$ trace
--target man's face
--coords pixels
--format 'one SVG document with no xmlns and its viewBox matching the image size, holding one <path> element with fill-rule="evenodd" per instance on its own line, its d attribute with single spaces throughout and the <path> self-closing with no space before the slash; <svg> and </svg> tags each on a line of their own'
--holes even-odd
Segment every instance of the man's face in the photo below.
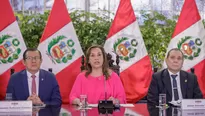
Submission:
<svg viewBox="0 0 205 116">
<path fill-rule="evenodd" d="M 42 60 L 38 51 L 28 51 L 26 54 L 26 58 L 23 62 L 26 67 L 27 70 L 31 73 L 36 73 L 40 68 L 40 66 L 42 62 Z"/>
<path fill-rule="evenodd" d="M 183 57 L 181 52 L 176 50 L 172 50 L 174 51 L 171 51 L 168 58 L 166 58 L 166 63 L 169 70 L 173 72 L 177 72 L 181 70 L 183 63 Z"/>
</svg>

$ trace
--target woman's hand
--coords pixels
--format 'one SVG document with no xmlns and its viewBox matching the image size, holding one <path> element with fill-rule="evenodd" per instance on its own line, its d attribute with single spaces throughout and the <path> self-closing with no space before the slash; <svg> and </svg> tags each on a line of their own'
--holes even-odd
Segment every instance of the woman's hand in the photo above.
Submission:
<svg viewBox="0 0 205 116">
<path fill-rule="evenodd" d="M 113 104 L 119 104 L 119 100 L 111 96 L 108 100 L 112 100 L 113 102 Z"/>
<path fill-rule="evenodd" d="M 79 98 L 75 98 L 77 99 L 74 99 L 72 104 L 78 105 L 81 106 L 82 105 Z"/>
<path fill-rule="evenodd" d="M 79 105 L 77 106 L 82 106 L 84 104 L 81 103 L 79 98 L 75 98 L 77 99 L 74 99 L 72 104 Z M 85 105 L 88 105 L 88 103 L 87 101 Z"/>
</svg>

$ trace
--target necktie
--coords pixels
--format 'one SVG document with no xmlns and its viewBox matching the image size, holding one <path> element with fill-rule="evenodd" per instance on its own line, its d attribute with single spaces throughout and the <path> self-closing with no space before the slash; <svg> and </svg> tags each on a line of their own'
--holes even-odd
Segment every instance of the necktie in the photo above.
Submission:
<svg viewBox="0 0 205 116">
<path fill-rule="evenodd" d="M 177 75 L 171 75 L 171 76 L 173 80 L 173 89 L 174 95 L 174 99 L 176 102 L 179 98 L 177 86 L 177 82 L 176 79 Z"/>
<path fill-rule="evenodd" d="M 178 109 L 174 108 L 173 107 L 174 112 L 173 110 L 173 115 L 171 116 L 178 116 Z"/>
<path fill-rule="evenodd" d="M 30 76 L 32 77 L 32 93 L 30 94 L 36 93 L 36 84 L 35 80 L 36 76 L 34 75 Z"/>
</svg>

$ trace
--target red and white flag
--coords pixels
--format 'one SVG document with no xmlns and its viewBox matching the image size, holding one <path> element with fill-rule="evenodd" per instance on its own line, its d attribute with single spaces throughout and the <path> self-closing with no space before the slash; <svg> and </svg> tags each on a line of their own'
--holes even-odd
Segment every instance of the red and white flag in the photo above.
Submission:
<svg viewBox="0 0 205 116">
<path fill-rule="evenodd" d="M 23 52 L 25 51 L 26 47 L 23 39 L 17 22 L 15 17 L 11 6 L 9 2 L 9 0 L 2 0 L 0 4 L 0 47 L 0 100 L 4 99 L 8 82 L 9 80 L 10 74 L 10 70 L 11 68 L 15 69 L 15 72 L 17 72 L 25 68 L 22 62 L 23 56 Z"/>
<path fill-rule="evenodd" d="M 183 66 L 183 70 L 189 70 L 192 68 L 196 69 L 195 70 L 195 73 L 197 77 L 199 85 L 204 97 L 205 97 L 205 83 L 204 85 L 205 79 L 205 72 L 204 74 L 205 68 L 205 31 L 204 26 L 202 22 L 201 18 L 196 5 L 195 0 L 185 0 L 182 10 L 175 28 L 172 38 L 168 47 L 168 51 L 173 48 L 177 48 L 181 49 L 184 54 L 184 58 L 185 58 Z M 167 66 L 164 63 L 165 67 Z"/>
<path fill-rule="evenodd" d="M 40 44 L 38 48 L 41 52 L 42 53 L 43 61 L 41 67 L 42 68 L 46 70 L 50 68 L 52 68 L 54 74 L 56 75 L 58 83 L 60 87 L 61 96 L 62 96 L 63 103 L 68 103 L 69 101 L 69 95 L 72 88 L 72 86 L 77 76 L 80 72 L 81 61 L 81 57 L 83 54 L 83 52 L 78 39 L 66 6 L 64 2 L 64 0 L 55 0 L 46 26 L 44 30 L 44 32 L 40 40 Z"/>
<path fill-rule="evenodd" d="M 144 97 L 147 93 L 151 79 L 152 73 L 152 68 L 149 56 L 148 56 L 146 48 L 140 31 L 139 26 L 134 13 L 130 0 L 121 0 L 115 17 L 113 22 L 112 23 L 108 36 L 106 41 L 104 47 L 107 53 L 111 53 L 114 57 L 117 53 L 118 54 L 120 58 L 120 77 L 124 86 L 125 92 L 126 92 L 127 102 L 131 102 L 134 103 Z"/>
</svg>

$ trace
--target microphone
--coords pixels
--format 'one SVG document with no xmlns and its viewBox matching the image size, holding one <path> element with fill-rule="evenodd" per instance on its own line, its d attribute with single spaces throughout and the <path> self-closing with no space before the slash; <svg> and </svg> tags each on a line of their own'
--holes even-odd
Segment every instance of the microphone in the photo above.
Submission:
<svg viewBox="0 0 205 116">
<path fill-rule="evenodd" d="M 106 76 L 104 76 L 104 85 L 105 97 L 105 102 L 107 102 L 107 94 L 106 81 Z"/>
<path fill-rule="evenodd" d="M 107 97 L 107 91 L 106 80 L 106 76 L 104 76 L 104 89 L 105 95 L 104 93 L 105 97 L 105 100 L 100 100 L 98 103 L 98 109 L 99 113 L 103 114 L 107 114 L 108 113 L 112 114 L 114 108 L 113 101 L 112 100 L 108 100 Z"/>
</svg>

